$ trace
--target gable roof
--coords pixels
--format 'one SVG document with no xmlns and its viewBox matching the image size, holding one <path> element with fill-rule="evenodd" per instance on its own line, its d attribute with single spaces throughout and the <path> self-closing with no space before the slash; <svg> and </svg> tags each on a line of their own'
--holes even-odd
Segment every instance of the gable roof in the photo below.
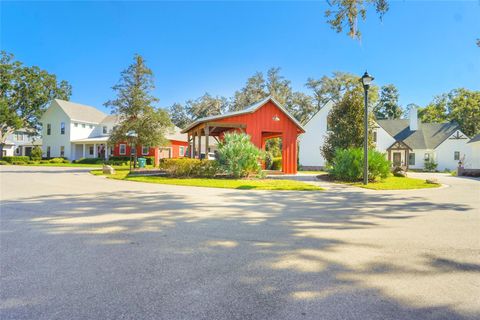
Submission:
<svg viewBox="0 0 480 320">
<path fill-rule="evenodd" d="M 437 147 L 457 130 L 459 130 L 459 125 L 453 122 L 443 123 L 426 123 L 418 122 L 418 130 L 412 131 L 409 126 L 409 119 L 397 119 L 395 120 L 376 120 L 377 124 L 381 127 L 397 141 L 402 141 L 412 149 L 434 149 Z"/>
<path fill-rule="evenodd" d="M 242 110 L 238 111 L 229 112 L 219 115 L 211 116 L 198 119 L 191 123 L 186 128 L 182 130 L 182 133 L 186 133 L 192 128 L 200 124 L 208 121 L 221 119 L 229 117 L 247 114 L 253 113 L 268 102 L 270 101 L 276 105 L 280 110 L 302 130 L 305 131 L 305 130 L 298 120 L 297 120 L 277 101 L 273 97 L 269 96 L 249 106 Z"/>
<path fill-rule="evenodd" d="M 305 126 L 316 117 L 319 113 L 327 108 L 332 108 L 334 105 L 334 101 L 331 99 L 330 99 L 325 103 L 324 103 L 322 107 L 315 112 L 306 122 L 305 120 Z M 327 115 L 328 117 L 328 114 Z"/>
<path fill-rule="evenodd" d="M 480 142 L 480 134 L 478 134 L 472 138 L 468 143 L 473 143 Z"/>
<path fill-rule="evenodd" d="M 180 127 L 174 126 L 174 127 L 174 128 L 165 135 L 165 138 L 169 140 L 171 140 L 187 142 L 188 140 L 187 134 L 181 132 L 183 131 L 179 128 Z"/>
<path fill-rule="evenodd" d="M 84 121 L 84 122 L 99 123 L 103 121 L 108 115 L 99 110 L 91 106 L 75 103 L 58 99 L 53 100 L 58 104 L 71 120 Z"/>
</svg>

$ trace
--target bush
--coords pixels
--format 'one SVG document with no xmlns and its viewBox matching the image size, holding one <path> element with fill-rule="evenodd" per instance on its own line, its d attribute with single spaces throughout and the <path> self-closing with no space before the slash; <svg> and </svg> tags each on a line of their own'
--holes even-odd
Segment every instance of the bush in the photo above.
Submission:
<svg viewBox="0 0 480 320">
<path fill-rule="evenodd" d="M 143 156 L 145 157 L 142 157 L 146 159 L 146 164 L 149 165 L 154 165 L 154 159 L 156 159 L 152 156 Z"/>
<path fill-rule="evenodd" d="M 24 165 L 28 163 L 29 162 L 19 161 L 12 161 L 12 164 L 15 165 Z"/>
<path fill-rule="evenodd" d="M 337 149 L 333 160 L 332 167 L 330 170 L 330 174 L 337 179 L 347 181 L 360 181 L 363 177 L 363 148 L 352 148 L 350 149 Z M 375 150 L 369 150 L 368 153 L 369 160 L 368 167 L 368 177 L 369 181 L 376 181 L 378 178 L 382 179 L 386 178 L 390 173 L 390 163 L 383 154 Z"/>
<path fill-rule="evenodd" d="M 10 164 L 6 161 L 0 160 L 0 165 L 7 165 Z"/>
<path fill-rule="evenodd" d="M 130 160 L 130 156 L 110 156 L 108 160 L 114 161 L 129 162 Z"/>
<path fill-rule="evenodd" d="M 74 163 L 87 164 L 103 164 L 105 161 L 105 159 L 101 158 L 81 158 L 74 161 L 73 161 Z"/>
<path fill-rule="evenodd" d="M 218 147 L 219 163 L 222 168 L 227 174 L 236 178 L 249 176 L 249 175 L 261 173 L 261 168 L 260 161 L 264 159 L 265 156 L 263 152 L 253 145 L 248 135 L 241 133 L 226 133 L 223 140 L 221 142 Z"/>
<path fill-rule="evenodd" d="M 26 163 L 31 159 L 27 156 L 4 156 L 3 159 L 3 161 L 5 161 L 9 163 L 13 164 L 13 162 L 17 162 L 17 163 L 21 162 Z"/>
<path fill-rule="evenodd" d="M 221 172 L 220 167 L 217 161 L 213 160 L 204 160 L 185 158 L 181 158 L 177 159 L 162 159 L 160 162 L 159 168 L 165 171 L 169 176 L 178 177 L 213 177 Z"/>
<path fill-rule="evenodd" d="M 281 170 L 282 168 L 282 157 L 277 157 L 272 159 L 272 163 L 270 169 L 273 170 Z"/>
<path fill-rule="evenodd" d="M 62 158 L 53 158 L 48 161 L 51 163 L 63 163 L 64 161 L 64 159 Z M 68 163 L 68 160 L 67 161 Z"/>
<path fill-rule="evenodd" d="M 30 155 L 30 159 L 33 160 L 41 160 L 42 158 L 42 150 L 39 146 L 35 146 L 32 150 Z"/>
<path fill-rule="evenodd" d="M 424 166 L 425 170 L 429 172 L 433 172 L 436 171 L 438 165 L 439 164 L 432 160 L 426 160 Z"/>
</svg>

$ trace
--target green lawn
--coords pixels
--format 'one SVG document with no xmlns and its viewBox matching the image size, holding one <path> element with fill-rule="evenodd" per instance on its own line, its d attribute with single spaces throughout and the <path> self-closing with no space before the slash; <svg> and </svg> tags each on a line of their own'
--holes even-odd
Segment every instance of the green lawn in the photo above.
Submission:
<svg viewBox="0 0 480 320">
<path fill-rule="evenodd" d="M 413 189 L 436 188 L 442 185 L 440 184 L 428 184 L 425 180 L 421 179 L 412 178 L 406 177 L 399 177 L 391 176 L 381 181 L 368 183 L 366 186 L 361 183 L 356 183 L 352 184 L 352 185 L 364 188 L 376 190 L 400 190 Z"/>
<path fill-rule="evenodd" d="M 106 177 L 113 179 L 126 180 L 131 181 L 162 184 L 188 186 L 205 187 L 219 188 L 240 189 L 271 190 L 283 190 L 310 191 L 323 190 L 322 188 L 312 185 L 297 181 L 290 180 L 270 179 L 246 180 L 248 179 L 217 179 L 195 178 L 176 178 L 153 176 L 128 176 L 128 170 L 123 169 L 115 171 L 117 172 L 113 175 L 109 175 Z M 92 170 L 91 173 L 95 175 L 103 175 L 102 170 Z"/>
</svg>

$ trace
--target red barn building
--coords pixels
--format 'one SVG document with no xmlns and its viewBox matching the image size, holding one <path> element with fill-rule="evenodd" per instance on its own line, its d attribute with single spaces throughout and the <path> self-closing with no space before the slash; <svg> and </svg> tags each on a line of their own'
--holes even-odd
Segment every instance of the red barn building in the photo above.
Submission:
<svg viewBox="0 0 480 320">
<path fill-rule="evenodd" d="M 188 135 L 187 139 L 189 147 L 189 157 L 200 157 L 202 146 L 202 140 L 204 140 L 204 146 L 210 146 L 209 139 L 213 137 L 215 139 L 221 139 L 224 133 L 230 131 L 242 131 L 249 135 L 253 144 L 264 151 L 266 142 L 269 139 L 278 137 L 282 139 L 282 172 L 288 174 L 293 174 L 297 173 L 297 143 L 298 135 L 304 133 L 305 131 L 301 124 L 284 108 L 273 97 L 268 97 L 243 110 L 199 119 L 191 124 L 181 132 Z"/>
</svg>

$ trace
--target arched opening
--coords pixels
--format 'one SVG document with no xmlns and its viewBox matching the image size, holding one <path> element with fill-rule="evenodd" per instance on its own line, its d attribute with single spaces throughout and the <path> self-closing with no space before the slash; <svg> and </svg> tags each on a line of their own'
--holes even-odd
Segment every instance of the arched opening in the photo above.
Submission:
<svg viewBox="0 0 480 320">
<path fill-rule="evenodd" d="M 272 133 L 262 132 L 262 149 L 264 150 L 265 154 L 264 170 L 265 170 L 272 174 L 281 174 L 283 167 L 282 137 L 281 133 Z"/>
</svg>

